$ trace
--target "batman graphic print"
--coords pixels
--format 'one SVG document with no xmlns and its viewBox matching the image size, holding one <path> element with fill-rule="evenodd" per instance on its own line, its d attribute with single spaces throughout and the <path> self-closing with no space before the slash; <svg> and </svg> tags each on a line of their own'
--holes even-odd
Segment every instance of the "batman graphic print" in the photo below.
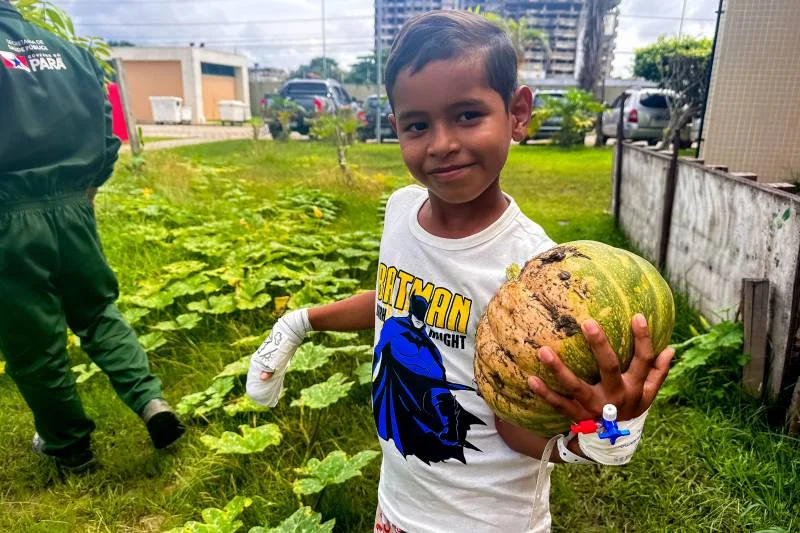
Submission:
<svg viewBox="0 0 800 533">
<path fill-rule="evenodd" d="M 472 387 L 448 382 L 441 354 L 427 333 L 424 320 L 429 303 L 421 296 L 416 295 L 411 298 L 408 316 L 388 318 L 383 325 L 378 342 L 374 350 L 372 395 L 373 413 L 379 437 L 387 441 L 392 440 L 396 448 L 404 457 L 415 456 L 427 464 L 454 459 L 466 464 L 464 447 L 481 451 L 466 440 L 467 430 L 473 425 L 485 423 L 467 411 L 458 402 L 451 391 L 466 390 L 474 391 Z"/>
</svg>

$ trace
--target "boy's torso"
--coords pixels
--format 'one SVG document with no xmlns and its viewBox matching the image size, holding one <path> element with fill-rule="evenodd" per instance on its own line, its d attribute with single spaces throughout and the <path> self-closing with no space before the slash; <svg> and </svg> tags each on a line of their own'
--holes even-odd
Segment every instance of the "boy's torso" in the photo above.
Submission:
<svg viewBox="0 0 800 533">
<path fill-rule="evenodd" d="M 543 501 L 533 509 L 532 500 L 538 462 L 511 451 L 497 435 L 491 410 L 475 392 L 473 378 L 474 337 L 478 322 L 491 297 L 505 280 L 505 268 L 512 263 L 522 263 L 554 245 L 538 226 L 522 215 L 513 200 L 504 214 L 490 227 L 465 239 L 440 239 L 421 229 L 415 216 L 427 196 L 427 190 L 412 185 L 395 193 L 387 206 L 376 291 L 376 346 L 373 367 L 373 410 L 384 456 L 379 494 L 380 505 L 390 521 L 406 531 L 526 531 L 530 520 L 548 530 L 547 489 Z M 426 323 L 414 322 L 410 302 L 415 295 L 427 300 Z"/>
</svg>

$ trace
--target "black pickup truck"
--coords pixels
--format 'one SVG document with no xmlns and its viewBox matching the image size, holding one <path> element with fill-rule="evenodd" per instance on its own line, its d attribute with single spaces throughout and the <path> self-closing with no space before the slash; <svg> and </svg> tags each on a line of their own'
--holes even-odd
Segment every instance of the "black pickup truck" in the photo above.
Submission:
<svg viewBox="0 0 800 533">
<path fill-rule="evenodd" d="M 334 113 L 341 109 L 351 108 L 354 101 L 340 83 L 334 80 L 308 79 L 292 79 L 285 82 L 276 95 L 281 99 L 288 100 L 296 104 L 297 110 L 294 114 L 290 123 L 290 129 L 306 136 L 309 132 L 315 115 L 319 113 Z M 274 137 L 281 132 L 282 127 L 270 109 L 275 98 L 265 94 L 267 123 L 271 133 Z"/>
</svg>

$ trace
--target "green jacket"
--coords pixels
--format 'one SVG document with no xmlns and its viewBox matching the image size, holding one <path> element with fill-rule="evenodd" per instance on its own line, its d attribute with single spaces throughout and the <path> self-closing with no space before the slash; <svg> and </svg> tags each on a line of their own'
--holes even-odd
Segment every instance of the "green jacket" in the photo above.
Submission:
<svg viewBox="0 0 800 533">
<path fill-rule="evenodd" d="M 59 196 L 99 186 L 110 177 L 121 142 L 112 134 L 111 109 L 105 90 L 103 71 L 92 56 L 85 50 L 25 21 L 9 3 L 0 0 L 0 205 Z"/>
</svg>

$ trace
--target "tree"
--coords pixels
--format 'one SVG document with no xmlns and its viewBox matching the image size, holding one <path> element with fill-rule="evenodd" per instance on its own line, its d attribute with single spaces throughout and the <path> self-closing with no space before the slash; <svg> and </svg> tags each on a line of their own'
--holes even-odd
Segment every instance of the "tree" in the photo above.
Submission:
<svg viewBox="0 0 800 533">
<path fill-rule="evenodd" d="M 126 40 L 110 40 L 106 43 L 111 47 L 134 47 L 137 45 L 136 44 Z"/>
<path fill-rule="evenodd" d="M 668 38 L 661 36 L 653 45 L 635 50 L 634 74 L 658 83 L 660 87 L 669 91 L 671 95 L 668 99 L 670 111 L 670 121 L 662 142 L 662 148 L 670 142 L 690 121 L 701 110 L 707 89 L 707 79 L 706 72 L 711 53 L 712 41 L 708 39 L 688 37 Z"/>
<path fill-rule="evenodd" d="M 358 60 L 355 64 L 351 65 L 350 69 L 345 78 L 345 82 L 360 85 L 371 85 L 376 83 L 376 60 L 375 55 L 366 55 L 364 56 L 359 56 Z"/>
<path fill-rule="evenodd" d="M 662 35 L 657 39 L 656 43 L 635 50 L 634 76 L 642 78 L 658 83 L 662 82 L 664 75 L 664 70 L 670 59 L 676 55 L 709 59 L 711 52 L 712 40 L 707 38 L 698 38 L 686 36 L 675 38 L 668 38 Z"/>
<path fill-rule="evenodd" d="M 345 82 L 360 85 L 372 85 L 376 84 L 376 58 L 374 54 L 358 56 L 358 61 L 350 67 L 349 71 L 345 76 Z M 382 55 L 382 72 L 385 72 L 385 68 L 388 58 L 388 52 Z"/>
<path fill-rule="evenodd" d="M 599 100 L 603 99 L 599 89 L 598 84 L 604 74 L 602 66 L 602 59 L 605 19 L 609 11 L 617 6 L 620 0 L 587 0 L 586 9 L 586 22 L 582 45 L 582 62 L 578 77 L 578 84 L 581 89 L 591 93 Z M 598 113 L 596 125 L 597 132 L 595 146 L 600 146 L 602 142 L 602 113 Z"/>
<path fill-rule="evenodd" d="M 324 78 L 327 70 L 327 78 L 335 79 L 339 80 L 343 78 L 343 73 L 335 60 L 330 58 L 315 57 L 306 65 L 302 65 L 296 70 L 290 74 L 290 78 L 304 78 L 309 77 Z"/>
<path fill-rule="evenodd" d="M 519 70 L 523 66 L 525 59 L 525 50 L 532 47 L 538 42 L 544 51 L 545 61 L 545 74 L 549 70 L 549 66 L 551 51 L 549 45 L 549 40 L 547 35 L 544 31 L 536 29 L 530 26 L 526 18 L 522 17 L 518 19 L 508 18 L 504 18 L 494 13 L 488 12 L 481 12 L 480 7 L 468 10 L 482 16 L 506 32 L 510 39 L 517 55 L 517 65 Z"/>
</svg>

